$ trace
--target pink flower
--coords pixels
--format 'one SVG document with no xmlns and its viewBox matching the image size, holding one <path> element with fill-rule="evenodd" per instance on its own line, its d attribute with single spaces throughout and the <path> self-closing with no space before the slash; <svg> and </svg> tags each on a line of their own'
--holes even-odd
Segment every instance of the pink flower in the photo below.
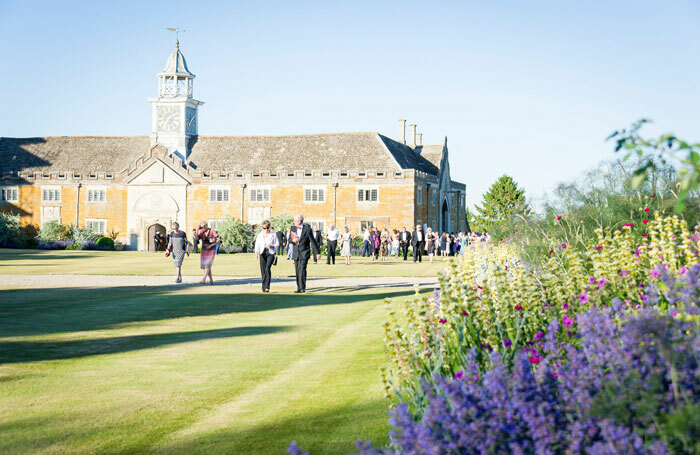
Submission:
<svg viewBox="0 0 700 455">
<path fill-rule="evenodd" d="M 588 294 L 584 293 L 580 293 L 579 298 L 579 300 L 583 303 L 587 303 L 588 301 Z"/>
<path fill-rule="evenodd" d="M 556 219 L 558 221 L 560 221 L 562 218 L 562 216 L 557 216 Z"/>
<path fill-rule="evenodd" d="M 561 246 L 562 249 L 566 249 L 567 248 L 567 244 L 565 243 L 564 242 Z"/>
<path fill-rule="evenodd" d="M 598 251 L 599 251 L 604 247 L 601 245 L 599 245 L 594 248 Z"/>
<path fill-rule="evenodd" d="M 566 315 L 563 318 L 563 324 L 568 330 L 573 324 L 574 320 Z"/>
<path fill-rule="evenodd" d="M 643 219 L 643 224 L 647 224 L 649 221 L 648 219 Z"/>
<path fill-rule="evenodd" d="M 553 252 L 553 249 L 550 249 L 549 252 L 550 256 Z"/>
<path fill-rule="evenodd" d="M 647 213 L 651 210 L 649 208 L 645 208 L 644 211 L 646 213 Z"/>
<path fill-rule="evenodd" d="M 553 376 L 556 380 L 558 378 L 558 374 L 555 372 L 554 371 Z"/>
<path fill-rule="evenodd" d="M 462 379 L 464 375 L 464 372 L 461 370 L 456 373 L 455 372 L 454 378 L 457 379 Z"/>
<path fill-rule="evenodd" d="M 445 319 L 441 319 L 443 318 L 439 319 L 439 323 L 442 324 L 446 324 L 447 320 Z"/>
<path fill-rule="evenodd" d="M 647 233 L 643 233 L 642 235 L 643 237 L 647 237 L 649 235 Z"/>
<path fill-rule="evenodd" d="M 659 270 L 655 268 L 650 271 L 650 275 L 654 278 L 659 278 L 660 274 L 660 272 Z"/>
<path fill-rule="evenodd" d="M 687 268 L 685 265 L 681 267 L 678 271 L 679 274 L 683 275 L 687 272 Z"/>
<path fill-rule="evenodd" d="M 629 275 L 630 275 L 628 270 L 623 269 L 620 273 L 622 277 L 629 277 Z"/>
<path fill-rule="evenodd" d="M 468 312 L 466 310 L 462 310 L 461 313 L 462 316 L 468 316 Z"/>
<path fill-rule="evenodd" d="M 568 303 L 566 302 L 563 303 L 563 308 L 564 310 L 568 310 L 569 308 Z"/>
<path fill-rule="evenodd" d="M 597 282 L 596 281 L 594 277 L 592 276 L 590 277 L 589 278 L 589 284 L 593 284 Z"/>
<path fill-rule="evenodd" d="M 505 266 L 505 271 L 509 270 L 508 269 L 508 266 Z"/>
<path fill-rule="evenodd" d="M 626 223 L 622 226 L 626 227 L 630 227 L 631 228 L 635 225 L 632 223 Z"/>
<path fill-rule="evenodd" d="M 607 280 L 603 277 L 597 280 L 598 288 L 599 288 L 603 287 L 607 282 Z"/>
<path fill-rule="evenodd" d="M 517 305 L 516 305 L 514 309 L 517 311 L 523 311 L 523 307 L 519 304 Z"/>
</svg>

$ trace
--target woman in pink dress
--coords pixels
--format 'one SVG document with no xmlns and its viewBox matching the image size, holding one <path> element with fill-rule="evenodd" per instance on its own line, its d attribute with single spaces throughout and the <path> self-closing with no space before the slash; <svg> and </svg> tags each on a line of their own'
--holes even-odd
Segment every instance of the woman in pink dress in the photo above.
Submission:
<svg viewBox="0 0 700 455">
<path fill-rule="evenodd" d="M 207 276 L 209 279 L 209 284 L 213 286 L 213 279 L 211 270 L 220 242 L 220 238 L 217 232 L 209 227 L 205 221 L 199 222 L 196 238 L 196 240 L 201 241 L 200 265 L 204 271 L 204 275 L 200 283 L 202 284 L 206 284 Z"/>
</svg>

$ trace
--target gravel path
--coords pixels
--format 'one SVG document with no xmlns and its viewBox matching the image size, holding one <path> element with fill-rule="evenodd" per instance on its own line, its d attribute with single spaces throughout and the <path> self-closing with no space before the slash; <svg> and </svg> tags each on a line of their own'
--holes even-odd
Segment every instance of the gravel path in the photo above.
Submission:
<svg viewBox="0 0 700 455">
<path fill-rule="evenodd" d="M 0 289 L 5 288 L 73 288 L 151 286 L 183 286 L 199 285 L 199 277 L 183 276 L 183 284 L 174 284 L 174 278 L 169 276 L 128 276 L 106 275 L 0 275 Z M 308 277 L 307 282 L 309 292 L 327 290 L 351 290 L 369 288 L 410 288 L 416 285 L 423 287 L 431 287 L 439 285 L 437 278 L 421 277 L 352 277 L 318 278 Z M 259 287 L 261 280 L 256 277 L 220 277 L 216 276 L 214 286 L 232 286 Z M 295 278 L 284 277 L 272 279 L 271 287 L 296 288 Z"/>
</svg>

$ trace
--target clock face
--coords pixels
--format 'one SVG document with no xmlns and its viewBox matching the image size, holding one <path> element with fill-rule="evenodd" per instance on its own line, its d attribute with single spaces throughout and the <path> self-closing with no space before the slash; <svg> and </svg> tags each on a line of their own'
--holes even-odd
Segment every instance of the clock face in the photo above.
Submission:
<svg viewBox="0 0 700 455">
<path fill-rule="evenodd" d="M 157 120 L 158 130 L 164 132 L 175 132 L 179 130 L 180 124 L 180 109 L 176 106 L 159 106 Z"/>
<path fill-rule="evenodd" d="M 186 133 L 188 134 L 197 135 L 197 110 L 191 107 L 186 107 L 186 112 L 185 116 L 186 120 Z"/>
</svg>

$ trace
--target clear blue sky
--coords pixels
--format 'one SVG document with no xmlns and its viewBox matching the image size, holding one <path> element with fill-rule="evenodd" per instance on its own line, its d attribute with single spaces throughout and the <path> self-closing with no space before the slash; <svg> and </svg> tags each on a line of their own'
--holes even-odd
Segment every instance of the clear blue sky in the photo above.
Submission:
<svg viewBox="0 0 700 455">
<path fill-rule="evenodd" d="M 440 143 L 447 134 L 454 179 L 467 183 L 469 204 L 478 203 L 484 190 L 502 173 L 511 174 L 533 198 L 612 155 L 611 144 L 602 142 L 609 132 L 644 116 L 656 121 L 649 133 L 671 131 L 689 140 L 700 140 L 700 4 L 696 1 L 571 1 L 341 2 L 73 1 L 0 1 L 0 87 L 4 100 L 0 121 L 0 136 L 95 135 L 144 135 L 150 132 L 150 105 L 145 100 L 156 93 L 156 73 L 162 69 L 175 39 L 164 27 L 179 26 L 188 30 L 181 37 L 181 48 L 195 74 L 195 97 L 206 102 L 200 113 L 200 135 L 266 135 L 350 131 L 377 131 L 395 139 L 399 117 L 418 124 L 426 143 Z"/>
</svg>

